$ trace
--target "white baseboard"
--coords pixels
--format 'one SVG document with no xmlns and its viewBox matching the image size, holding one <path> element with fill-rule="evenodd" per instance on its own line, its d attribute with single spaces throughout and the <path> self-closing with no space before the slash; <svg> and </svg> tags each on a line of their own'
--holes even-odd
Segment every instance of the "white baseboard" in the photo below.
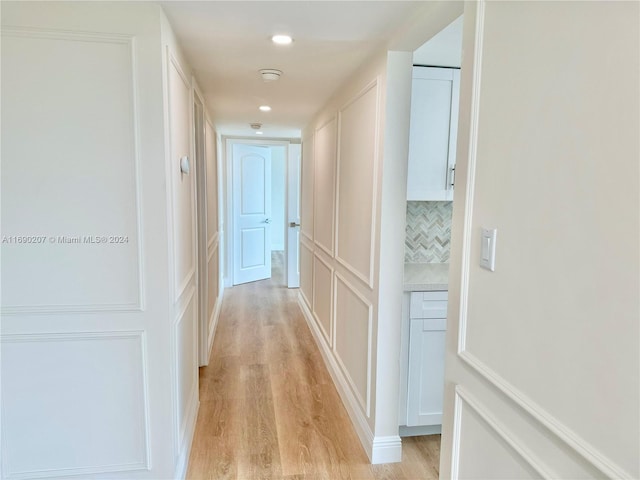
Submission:
<svg viewBox="0 0 640 480">
<path fill-rule="evenodd" d="M 375 437 L 372 432 L 358 401 L 352 392 L 346 379 L 332 353 L 323 340 L 322 334 L 313 317 L 301 293 L 298 293 L 298 302 L 326 365 L 358 436 L 360 441 L 372 464 L 400 462 L 402 457 L 401 440 L 399 436 Z"/>
<path fill-rule="evenodd" d="M 371 462 L 372 464 L 393 463 L 401 462 L 402 458 L 402 442 L 399 435 L 393 436 L 383 436 L 385 437 L 378 436 L 373 439 Z"/>
</svg>

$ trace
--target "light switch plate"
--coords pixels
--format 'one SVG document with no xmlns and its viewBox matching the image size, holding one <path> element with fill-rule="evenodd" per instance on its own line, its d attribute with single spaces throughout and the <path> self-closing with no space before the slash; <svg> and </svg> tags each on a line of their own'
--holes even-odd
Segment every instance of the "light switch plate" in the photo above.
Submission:
<svg viewBox="0 0 640 480">
<path fill-rule="evenodd" d="M 482 228 L 481 241 L 481 245 L 480 266 L 491 271 L 495 271 L 495 255 L 496 243 L 497 229 L 488 229 Z"/>
</svg>

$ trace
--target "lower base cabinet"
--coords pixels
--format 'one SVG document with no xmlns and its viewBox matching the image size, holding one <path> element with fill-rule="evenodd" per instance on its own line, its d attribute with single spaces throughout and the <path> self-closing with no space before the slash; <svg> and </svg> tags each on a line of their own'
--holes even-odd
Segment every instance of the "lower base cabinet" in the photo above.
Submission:
<svg viewBox="0 0 640 480">
<path fill-rule="evenodd" d="M 406 397 L 401 394 L 401 402 L 406 401 L 406 408 L 401 408 L 400 426 L 406 435 L 415 434 L 436 433 L 442 422 L 444 379 L 444 369 L 447 299 L 447 292 L 412 292 L 409 303 L 408 336 L 404 350 L 405 354 L 407 382 L 406 387 Z"/>
</svg>

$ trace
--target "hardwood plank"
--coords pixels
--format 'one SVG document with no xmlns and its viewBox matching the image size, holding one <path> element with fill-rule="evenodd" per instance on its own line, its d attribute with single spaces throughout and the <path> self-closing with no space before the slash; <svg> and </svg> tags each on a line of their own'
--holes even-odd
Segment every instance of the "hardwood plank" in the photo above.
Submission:
<svg viewBox="0 0 640 480">
<path fill-rule="evenodd" d="M 375 480 L 436 479 L 439 460 L 439 436 L 403 438 L 403 462 L 398 464 L 371 466 L 361 445 L 297 303 L 297 290 L 289 290 L 283 285 L 282 258 L 273 260 L 274 270 L 272 279 L 238 286 L 226 290 L 209 366 L 200 369 L 200 405 L 187 479 L 203 479 L 338 480 L 342 479 Z"/>
</svg>

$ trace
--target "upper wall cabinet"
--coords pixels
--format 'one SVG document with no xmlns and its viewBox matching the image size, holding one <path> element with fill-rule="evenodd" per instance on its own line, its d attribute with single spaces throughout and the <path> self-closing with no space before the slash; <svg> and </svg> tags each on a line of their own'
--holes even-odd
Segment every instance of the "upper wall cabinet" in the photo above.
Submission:
<svg viewBox="0 0 640 480">
<path fill-rule="evenodd" d="M 451 68 L 425 67 L 414 67 L 412 88 L 407 192 L 407 200 L 449 201 L 453 199 L 453 188 L 455 168 L 457 131 L 459 103 L 459 70 Z"/>
</svg>

